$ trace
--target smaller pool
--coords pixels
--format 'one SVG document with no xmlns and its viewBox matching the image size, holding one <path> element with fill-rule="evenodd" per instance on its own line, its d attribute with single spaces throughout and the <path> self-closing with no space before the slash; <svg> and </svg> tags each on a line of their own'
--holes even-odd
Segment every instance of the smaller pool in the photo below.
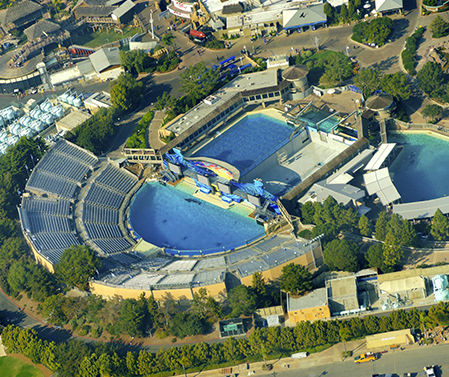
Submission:
<svg viewBox="0 0 449 377">
<path fill-rule="evenodd" d="M 148 182 L 136 194 L 131 204 L 129 214 L 129 220 L 132 227 L 144 240 L 157 246 L 168 249 L 186 251 L 196 251 L 199 256 L 202 249 L 204 254 L 222 252 L 223 248 L 227 250 L 242 246 L 248 241 L 261 237 L 265 234 L 263 227 L 257 224 L 255 220 L 247 216 L 252 213 L 252 209 L 241 205 L 235 205 L 229 209 L 224 209 L 192 196 L 197 188 L 185 183 L 181 183 L 174 187 L 168 185 L 164 186 L 156 182 Z"/>
<path fill-rule="evenodd" d="M 319 124 L 318 128 L 326 133 L 330 133 L 332 128 L 340 121 L 336 116 L 332 116 L 331 117 L 332 113 L 326 111 L 320 110 L 310 111 L 303 114 L 298 118 L 305 122 L 310 126 L 317 129 L 316 124 L 326 118 L 330 116 L 330 118 L 323 122 Z"/>
</svg>

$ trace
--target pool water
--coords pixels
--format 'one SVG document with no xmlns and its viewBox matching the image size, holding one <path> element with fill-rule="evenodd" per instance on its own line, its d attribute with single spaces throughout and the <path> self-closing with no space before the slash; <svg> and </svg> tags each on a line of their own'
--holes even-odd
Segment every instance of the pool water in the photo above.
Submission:
<svg viewBox="0 0 449 377">
<path fill-rule="evenodd" d="M 390 172 L 394 183 L 399 192 L 402 197 L 403 202 L 410 202 L 434 199 L 449 195 L 449 170 L 445 164 L 449 159 L 449 139 L 435 135 L 436 136 L 426 133 L 405 133 L 401 134 L 388 134 L 388 142 L 404 144 L 404 149 L 396 159 L 390 168 Z"/>
<path fill-rule="evenodd" d="M 327 111 L 319 110 L 314 111 L 310 111 L 303 114 L 298 118 L 305 122 L 310 126 L 316 129 L 316 124 L 322 120 L 333 114 Z M 323 122 L 318 126 L 320 130 L 325 132 L 330 133 L 332 128 L 340 121 L 336 116 L 332 116 L 332 117 Z"/>
<path fill-rule="evenodd" d="M 157 246 L 175 250 L 206 250 L 215 249 L 215 252 L 222 252 L 224 246 L 226 250 L 244 245 L 246 240 L 251 240 L 265 235 L 264 228 L 257 224 L 255 220 L 247 216 L 253 211 L 250 209 L 237 204 L 229 209 L 223 209 L 194 197 L 192 195 L 196 188 L 185 183 L 181 183 L 174 187 L 168 185 L 164 186 L 156 182 L 147 182 L 138 192 L 133 199 L 130 207 L 129 218 L 132 228 L 146 241 Z"/>
<path fill-rule="evenodd" d="M 246 116 L 196 152 L 192 157 L 207 157 L 212 158 L 226 162 L 236 167 L 243 175 L 271 155 L 288 142 L 294 128 L 282 121 L 263 114 L 255 114 Z"/>
</svg>

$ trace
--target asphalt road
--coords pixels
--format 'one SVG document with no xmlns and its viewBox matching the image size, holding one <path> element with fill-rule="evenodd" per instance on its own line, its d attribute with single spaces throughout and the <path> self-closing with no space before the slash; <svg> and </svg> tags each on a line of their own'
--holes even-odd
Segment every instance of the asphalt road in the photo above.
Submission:
<svg viewBox="0 0 449 377">
<path fill-rule="evenodd" d="M 354 364 L 352 357 L 342 362 L 335 362 L 331 364 L 325 364 L 303 369 L 289 369 L 285 371 L 280 371 L 275 373 L 283 377 L 318 377 L 322 376 L 337 377 L 370 377 L 374 374 L 381 374 L 390 373 L 394 375 L 402 377 L 404 373 L 413 373 L 413 377 L 420 376 L 424 376 L 423 367 L 431 364 L 435 365 L 436 377 L 449 376 L 449 344 L 424 347 L 412 346 L 414 347 L 403 351 L 397 350 L 384 354 L 376 361 L 363 364 Z"/>
</svg>

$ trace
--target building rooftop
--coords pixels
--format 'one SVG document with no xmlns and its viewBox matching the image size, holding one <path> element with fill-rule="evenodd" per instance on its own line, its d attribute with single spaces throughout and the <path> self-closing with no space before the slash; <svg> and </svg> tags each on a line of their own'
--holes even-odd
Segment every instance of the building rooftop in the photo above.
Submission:
<svg viewBox="0 0 449 377">
<path fill-rule="evenodd" d="M 363 176 L 366 189 L 369 195 L 377 195 L 381 201 L 383 205 L 387 205 L 401 198 L 399 193 L 393 183 L 390 176 L 388 168 L 382 168 L 382 169 L 373 171 L 365 174 Z"/>
<path fill-rule="evenodd" d="M 66 116 L 56 122 L 57 126 L 61 129 L 67 130 L 70 131 L 72 130 L 79 125 L 90 118 L 91 116 L 89 113 L 76 110 L 74 110 Z"/>
<path fill-rule="evenodd" d="M 9 24 L 13 24 L 20 19 L 28 16 L 35 12 L 42 10 L 42 6 L 36 3 L 31 1 L 26 0 L 15 4 L 0 13 L 0 23 L 2 26 L 6 26 Z"/>
<path fill-rule="evenodd" d="M 317 307 L 327 305 L 327 299 L 326 288 L 320 288 L 314 290 L 306 295 L 301 297 L 296 297 L 288 295 L 287 307 L 287 311 L 290 312 L 305 309 Z"/>
<path fill-rule="evenodd" d="M 293 80 L 297 80 L 302 78 L 308 74 L 309 70 L 306 65 L 294 65 L 296 66 L 291 66 L 282 71 L 282 75 L 283 79 L 293 81 Z"/>
<path fill-rule="evenodd" d="M 356 201 L 362 199 L 365 195 L 365 191 L 349 184 L 333 183 L 330 184 L 326 183 L 326 180 L 321 180 L 323 181 L 316 182 L 309 190 L 300 200 L 301 203 L 305 203 L 311 199 L 320 203 L 322 203 L 329 196 L 334 197 L 337 202 L 346 205 L 352 201 Z"/>
<path fill-rule="evenodd" d="M 24 34 L 27 36 L 28 40 L 31 40 L 36 39 L 45 35 L 45 33 L 48 34 L 54 33 L 56 31 L 60 30 L 60 26 L 58 24 L 51 22 L 47 20 L 41 20 L 24 30 Z"/>
<path fill-rule="evenodd" d="M 126 0 L 126 1 L 112 12 L 115 15 L 119 18 L 121 17 L 131 10 L 135 7 L 135 4 L 130 0 Z"/>
<path fill-rule="evenodd" d="M 403 0 L 375 0 L 375 7 L 378 12 L 386 12 L 392 10 L 400 9 L 403 8 Z"/>
<path fill-rule="evenodd" d="M 368 109 L 375 110 L 382 110 L 387 108 L 392 105 L 393 101 L 394 101 L 392 96 L 388 94 L 384 93 L 379 93 L 381 94 L 377 94 L 370 97 L 366 100 L 366 106 Z"/>
<path fill-rule="evenodd" d="M 100 7 L 81 7 L 76 10 L 76 15 L 79 17 L 105 17 L 110 15 L 116 8 L 117 7 L 113 7 L 104 6 Z"/>
<path fill-rule="evenodd" d="M 378 280 L 379 284 L 386 281 L 398 280 L 405 279 L 409 277 L 419 276 L 432 277 L 442 274 L 449 274 L 449 265 L 440 266 L 425 268 L 421 268 L 411 269 L 395 272 L 378 275 Z"/>
<path fill-rule="evenodd" d="M 90 104 L 94 106 L 101 107 L 108 107 L 112 106 L 111 97 L 109 93 L 104 91 L 102 92 L 98 92 L 93 94 L 86 99 L 85 99 L 84 103 Z"/>
<path fill-rule="evenodd" d="M 250 74 L 240 75 L 211 96 L 210 96 L 186 113 L 181 116 L 166 128 L 177 135 L 179 135 L 185 132 L 203 118 L 211 114 L 212 112 L 235 96 L 239 95 L 240 91 L 258 89 L 277 85 L 278 82 L 276 70 L 259 72 Z"/>
<path fill-rule="evenodd" d="M 108 68 L 112 66 L 116 66 L 121 64 L 121 61 L 119 53 L 119 48 L 115 47 L 113 48 L 103 48 L 88 56 L 96 72 L 100 73 Z"/>
<path fill-rule="evenodd" d="M 299 8 L 284 10 L 283 15 L 283 29 L 294 29 L 302 26 L 306 26 L 319 24 L 327 22 L 327 17 L 323 10 L 324 4 L 312 6 L 305 8 Z"/>
</svg>

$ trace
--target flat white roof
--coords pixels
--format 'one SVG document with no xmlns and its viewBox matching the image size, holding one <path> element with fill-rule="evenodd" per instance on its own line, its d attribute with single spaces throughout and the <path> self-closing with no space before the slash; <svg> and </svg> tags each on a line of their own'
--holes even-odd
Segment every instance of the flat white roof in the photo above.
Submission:
<svg viewBox="0 0 449 377">
<path fill-rule="evenodd" d="M 393 212 L 399 214 L 405 219 L 422 219 L 429 218 L 433 217 L 438 208 L 444 214 L 449 213 L 449 197 L 442 197 L 436 199 L 424 201 L 416 202 L 409 203 L 397 204 L 393 206 Z"/>
<path fill-rule="evenodd" d="M 394 149 L 396 145 L 396 143 L 388 143 L 386 144 L 382 144 L 372 158 L 368 163 L 364 169 L 365 170 L 378 170 L 386 159 Z"/>
<path fill-rule="evenodd" d="M 381 201 L 383 205 L 387 205 L 401 198 L 401 197 L 393 183 L 390 177 L 388 168 L 384 168 L 382 169 L 364 174 L 364 179 L 365 185 L 369 195 L 377 195 Z"/>
</svg>

